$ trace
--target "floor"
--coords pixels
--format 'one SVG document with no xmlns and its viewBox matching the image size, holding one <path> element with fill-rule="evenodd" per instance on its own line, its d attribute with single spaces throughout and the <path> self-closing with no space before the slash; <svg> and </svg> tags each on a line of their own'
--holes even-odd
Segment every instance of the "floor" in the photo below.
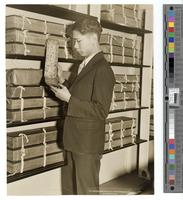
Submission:
<svg viewBox="0 0 183 200">
<path fill-rule="evenodd" d="M 153 172 L 151 168 L 150 173 L 152 178 L 151 180 L 147 180 L 138 176 L 137 172 L 130 173 L 117 178 L 110 181 L 101 185 L 100 188 L 100 194 L 103 195 L 151 195 L 154 193 L 153 184 Z"/>
</svg>

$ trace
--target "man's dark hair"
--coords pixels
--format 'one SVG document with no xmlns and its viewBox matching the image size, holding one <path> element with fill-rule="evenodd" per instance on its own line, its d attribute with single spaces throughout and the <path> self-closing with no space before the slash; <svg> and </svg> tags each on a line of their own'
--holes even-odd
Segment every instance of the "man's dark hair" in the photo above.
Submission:
<svg viewBox="0 0 183 200">
<path fill-rule="evenodd" d="M 97 20 L 98 19 L 91 18 L 87 17 L 89 18 L 80 19 L 82 20 L 77 20 L 72 26 L 72 31 L 75 30 L 79 31 L 81 34 L 92 33 L 96 33 L 98 37 L 99 40 L 102 30 L 102 28 L 100 24 Z"/>
</svg>

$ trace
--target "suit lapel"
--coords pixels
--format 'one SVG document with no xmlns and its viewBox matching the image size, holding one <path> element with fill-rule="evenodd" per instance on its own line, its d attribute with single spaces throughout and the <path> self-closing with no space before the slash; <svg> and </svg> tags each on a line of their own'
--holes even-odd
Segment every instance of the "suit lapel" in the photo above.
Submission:
<svg viewBox="0 0 183 200">
<path fill-rule="evenodd" d="M 72 84 L 71 89 L 70 87 L 71 91 L 74 87 L 83 76 L 84 76 L 90 71 L 97 67 L 98 66 L 94 64 L 99 61 L 99 60 L 103 58 L 103 54 L 104 53 L 100 52 L 96 54 L 87 64 L 82 70 L 79 74 L 75 79 Z"/>
</svg>

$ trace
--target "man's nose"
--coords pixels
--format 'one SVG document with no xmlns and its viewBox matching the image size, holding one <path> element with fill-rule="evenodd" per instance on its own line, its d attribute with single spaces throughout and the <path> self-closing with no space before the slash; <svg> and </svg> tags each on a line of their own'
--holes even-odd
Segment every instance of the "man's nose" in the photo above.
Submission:
<svg viewBox="0 0 183 200">
<path fill-rule="evenodd" d="M 76 41 L 74 41 L 74 48 L 77 49 L 79 48 L 78 42 Z"/>
</svg>

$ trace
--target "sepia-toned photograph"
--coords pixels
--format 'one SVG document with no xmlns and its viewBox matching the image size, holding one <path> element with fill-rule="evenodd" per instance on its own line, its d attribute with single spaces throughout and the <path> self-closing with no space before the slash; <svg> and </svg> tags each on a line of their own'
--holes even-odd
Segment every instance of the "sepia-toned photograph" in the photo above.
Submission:
<svg viewBox="0 0 183 200">
<path fill-rule="evenodd" d="M 149 4 L 40 4 L 6 4 L 5 30 L 6 53 L 6 101 L 7 133 L 7 195 L 17 196 L 46 195 L 154 195 L 154 137 L 153 66 L 153 5 Z"/>
</svg>

